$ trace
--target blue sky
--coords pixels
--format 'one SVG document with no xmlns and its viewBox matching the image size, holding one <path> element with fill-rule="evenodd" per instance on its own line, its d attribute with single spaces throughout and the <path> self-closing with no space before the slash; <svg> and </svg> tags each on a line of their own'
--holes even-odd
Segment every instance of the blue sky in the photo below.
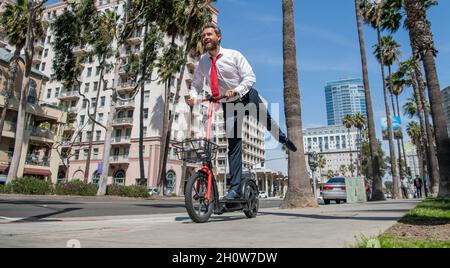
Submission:
<svg viewBox="0 0 450 268">
<path fill-rule="evenodd" d="M 296 0 L 294 4 L 294 13 L 296 21 L 297 59 L 299 70 L 299 84 L 302 96 L 303 128 L 327 125 L 324 88 L 326 82 L 346 77 L 361 78 L 361 67 L 357 32 L 354 9 L 354 0 Z M 282 119 L 280 123 L 284 128 L 283 103 L 282 20 L 281 0 L 219 0 L 215 5 L 220 11 L 218 21 L 223 33 L 222 46 L 241 51 L 251 64 L 257 76 L 257 82 L 256 87 L 265 99 L 273 103 L 280 103 Z M 450 37 L 447 24 L 445 20 L 450 12 L 450 1 L 439 1 L 439 6 L 431 9 L 428 15 L 432 25 L 436 47 L 439 51 L 437 62 L 437 68 L 442 88 L 450 86 Z M 380 119 L 384 114 L 384 107 L 381 83 L 380 67 L 372 55 L 372 47 L 376 42 L 376 33 L 370 28 L 364 27 L 368 60 L 369 76 L 377 128 L 377 136 L 381 137 Z M 408 33 L 402 28 L 394 37 L 401 44 L 402 59 L 407 59 L 410 55 Z M 268 167 L 278 170 L 286 171 L 286 161 L 267 162 Z M 281 150 L 268 150 L 267 159 L 282 157 Z M 412 94 L 409 88 L 401 97 L 401 103 Z M 388 148 L 386 143 L 383 148 Z M 57 1 L 48 1 L 52 3 Z"/>
</svg>

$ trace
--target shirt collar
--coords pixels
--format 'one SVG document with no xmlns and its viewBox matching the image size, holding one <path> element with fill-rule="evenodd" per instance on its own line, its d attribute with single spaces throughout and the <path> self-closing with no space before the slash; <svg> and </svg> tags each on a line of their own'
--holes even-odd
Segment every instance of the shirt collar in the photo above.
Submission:
<svg viewBox="0 0 450 268">
<path fill-rule="evenodd" d="M 222 57 L 224 52 L 224 50 L 220 45 L 219 48 L 219 53 L 216 55 Z M 208 51 L 207 53 L 208 57 L 211 58 L 212 57 L 209 53 Z"/>
</svg>

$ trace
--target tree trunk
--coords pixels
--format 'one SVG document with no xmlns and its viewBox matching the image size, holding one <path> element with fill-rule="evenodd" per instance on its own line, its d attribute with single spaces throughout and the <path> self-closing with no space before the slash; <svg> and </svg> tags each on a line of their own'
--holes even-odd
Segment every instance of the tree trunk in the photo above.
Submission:
<svg viewBox="0 0 450 268">
<path fill-rule="evenodd" d="M 298 147 L 298 152 L 289 152 L 288 169 L 288 189 L 285 197 L 281 205 L 282 208 L 311 207 L 318 207 L 317 202 L 313 195 L 309 179 L 307 173 L 304 151 L 302 128 L 302 123 L 300 97 L 300 91 L 298 83 L 298 72 L 296 58 L 295 28 L 294 17 L 293 0 L 282 0 L 283 18 L 283 59 L 284 64 L 283 69 L 284 73 L 283 77 L 284 83 L 284 105 L 287 128 L 288 136 Z"/>
<path fill-rule="evenodd" d="M 413 51 L 413 55 L 421 55 L 429 91 L 431 112 L 435 129 L 437 148 L 437 155 L 439 167 L 439 197 L 446 197 L 450 196 L 450 164 L 450 140 L 448 135 L 444 112 L 441 98 L 439 81 L 435 65 L 433 37 L 429 24 L 426 17 L 426 12 L 424 0 L 405 0 L 405 7 L 411 44 Z M 436 191 L 437 177 L 432 182 L 433 189 Z"/>
<path fill-rule="evenodd" d="M 350 156 L 350 165 L 349 167 L 351 168 L 350 172 L 352 177 L 353 177 L 353 173 L 354 169 L 352 168 L 353 164 L 353 158 L 351 145 L 350 128 L 348 128 L 348 141 Z"/>
<path fill-rule="evenodd" d="M 35 9 L 33 6 L 33 2 L 29 0 L 28 4 L 29 10 L 29 17 L 27 25 L 27 32 L 25 50 L 25 68 L 21 91 L 17 117 L 17 122 L 16 127 L 15 138 L 14 151 L 9 170 L 6 183 L 8 183 L 17 178 L 18 170 L 22 153 L 22 147 L 24 139 L 25 129 L 26 110 L 27 102 L 28 90 L 30 83 L 30 78 L 32 63 L 34 52 L 34 44 L 33 23 L 36 18 Z"/>
<path fill-rule="evenodd" d="M 92 148 L 95 127 L 96 123 L 92 121 L 91 132 L 91 137 L 89 137 L 88 154 L 86 161 L 85 168 L 84 179 L 85 183 L 88 183 L 90 170 L 90 164 L 91 160 Z M 96 104 L 94 108 L 93 117 L 97 119 L 98 102 L 100 94 L 101 88 L 101 84 L 103 79 L 104 63 L 103 61 L 100 65 L 100 74 L 98 84 L 96 99 Z M 89 114 L 89 107 L 87 107 L 87 110 Z"/>
<path fill-rule="evenodd" d="M 0 116 L 0 134 L 3 132 L 4 125 L 9 104 L 10 99 L 14 97 L 15 85 L 17 75 L 18 63 L 18 59 L 20 58 L 20 54 L 21 48 L 16 48 L 15 51 L 13 58 L 11 60 L 9 71 L 10 76 L 7 82 L 6 89 L 6 93 L 4 97 L 5 103 L 4 102 L 4 107 Z M 0 141 L 0 143 L 2 139 L 2 135 L 0 135 Z"/>
<path fill-rule="evenodd" d="M 437 194 L 438 189 L 434 188 L 439 186 L 437 184 L 439 181 L 438 160 L 436 155 L 436 151 L 434 141 L 435 139 L 433 134 L 432 127 L 429 121 L 429 114 L 426 108 L 426 100 L 425 89 L 426 87 L 422 77 L 421 69 L 418 62 L 415 60 L 415 70 L 418 83 L 418 89 L 419 99 L 421 103 L 421 107 L 423 112 L 424 125 L 426 133 L 426 142 L 427 142 L 425 147 L 427 155 L 427 160 L 428 172 L 430 179 L 430 181 L 435 187 L 431 187 L 432 192 Z"/>
<path fill-rule="evenodd" d="M 408 165 L 405 150 L 404 146 L 403 131 L 402 132 L 402 136 L 400 140 L 401 144 L 401 151 L 403 156 L 405 167 L 405 171 L 408 171 Z M 396 95 L 396 102 L 397 112 L 398 116 L 401 116 L 400 111 L 398 95 Z"/>
<path fill-rule="evenodd" d="M 384 101 L 386 113 L 387 125 L 388 130 L 389 150 L 390 156 L 391 170 L 393 181 L 393 199 L 397 199 L 397 198 L 401 197 L 401 191 L 397 174 L 396 164 L 396 160 L 395 156 L 393 139 L 392 124 L 391 116 L 388 99 L 388 95 L 385 78 L 384 65 L 384 61 L 383 56 L 380 57 L 381 65 L 381 69 L 383 88 Z M 378 44 L 381 51 L 383 50 L 382 43 L 381 33 L 380 28 L 377 28 Z"/>
<path fill-rule="evenodd" d="M 143 180 L 147 177 L 145 176 L 144 155 L 144 108 L 145 86 L 145 82 L 143 82 L 141 86 L 140 99 L 139 123 L 139 163 L 140 179 Z M 147 64 L 148 63 L 144 62 L 142 67 L 143 67 L 141 71 L 141 77 L 145 77 L 145 69 Z M 144 36 L 147 36 L 148 28 L 148 22 L 145 26 L 144 32 Z M 150 81 L 151 79 L 151 73 L 150 75 Z M 147 184 L 148 186 L 148 182 L 147 180 Z"/>
<path fill-rule="evenodd" d="M 364 37 L 363 33 L 362 18 L 361 12 L 359 4 L 360 0 L 355 0 L 356 18 L 357 24 L 361 58 L 362 66 L 363 81 L 364 85 L 365 93 L 365 98 L 367 113 L 368 134 L 369 138 L 371 160 L 372 166 L 372 191 L 371 200 L 378 201 L 385 200 L 381 175 L 380 170 L 380 157 L 378 148 L 378 144 L 376 136 L 373 109 L 371 97 L 369 78 L 368 74 L 367 65 L 367 61 L 365 43 Z"/>
</svg>

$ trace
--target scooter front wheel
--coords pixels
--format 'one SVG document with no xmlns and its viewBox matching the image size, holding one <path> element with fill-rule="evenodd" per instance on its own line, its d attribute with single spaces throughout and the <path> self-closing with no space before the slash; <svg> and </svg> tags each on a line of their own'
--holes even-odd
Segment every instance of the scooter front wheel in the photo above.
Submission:
<svg viewBox="0 0 450 268">
<path fill-rule="evenodd" d="M 257 215 L 259 209 L 259 205 L 258 190 L 257 186 L 253 181 L 249 180 L 246 184 L 244 188 L 244 197 L 247 202 L 244 206 L 244 214 L 245 214 L 247 218 L 255 218 Z"/>
<path fill-rule="evenodd" d="M 215 187 L 211 187 L 211 200 L 206 199 L 206 193 L 208 184 L 207 175 L 202 172 L 196 172 L 193 176 L 189 178 L 186 186 L 185 195 L 185 205 L 189 216 L 194 222 L 199 223 L 204 223 L 208 221 L 210 217 L 214 210 L 215 194 Z"/>
</svg>

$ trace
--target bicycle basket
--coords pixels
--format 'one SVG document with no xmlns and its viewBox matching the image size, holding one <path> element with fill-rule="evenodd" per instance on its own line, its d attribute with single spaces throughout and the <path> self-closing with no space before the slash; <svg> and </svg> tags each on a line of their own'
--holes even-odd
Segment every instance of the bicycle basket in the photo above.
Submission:
<svg viewBox="0 0 450 268">
<path fill-rule="evenodd" d="M 175 143 L 173 145 L 177 150 L 178 158 L 183 161 L 191 163 L 198 163 L 215 160 L 219 146 L 216 144 L 208 140 L 203 138 L 204 139 L 187 139 L 181 142 Z"/>
</svg>

